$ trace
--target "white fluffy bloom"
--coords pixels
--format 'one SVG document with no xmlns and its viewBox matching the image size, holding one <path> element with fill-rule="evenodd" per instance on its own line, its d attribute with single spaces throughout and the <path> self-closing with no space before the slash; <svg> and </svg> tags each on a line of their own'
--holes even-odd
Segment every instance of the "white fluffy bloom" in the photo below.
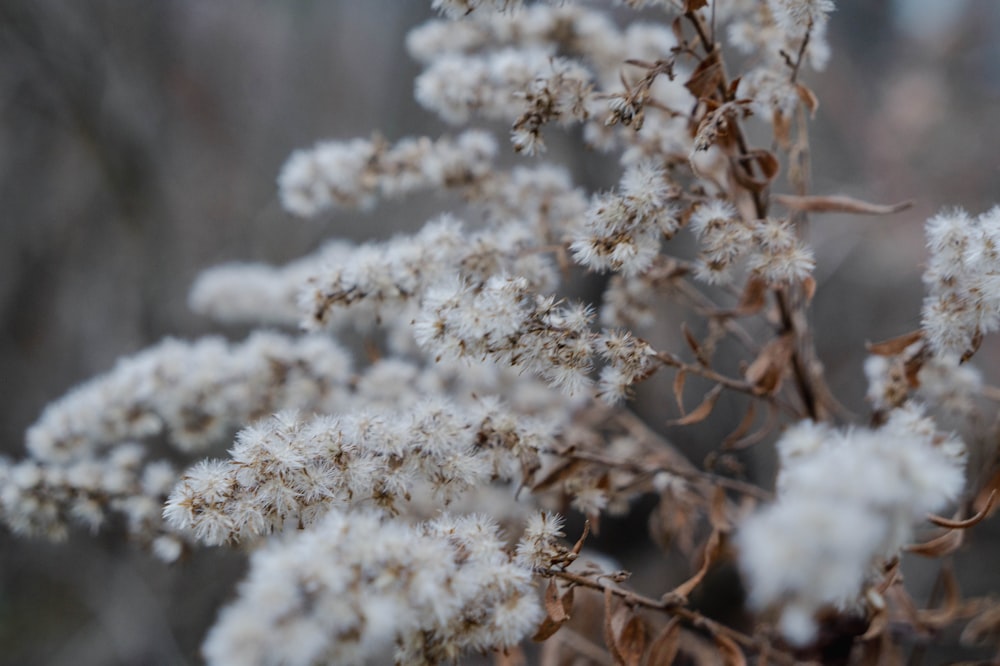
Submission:
<svg viewBox="0 0 1000 666">
<path fill-rule="evenodd" d="M 492 136 L 480 131 L 468 131 L 454 139 L 444 137 L 435 141 L 425 138 L 403 140 L 392 146 L 380 141 L 357 139 L 345 142 L 329 141 L 319 143 L 310 150 L 296 150 L 284 165 L 278 178 L 279 191 L 284 209 L 296 215 L 309 218 L 331 207 L 367 208 L 374 204 L 378 195 L 397 196 L 422 188 L 467 185 L 484 177 L 490 170 L 497 146 Z"/>
<path fill-rule="evenodd" d="M 931 348 L 938 354 L 960 357 L 973 352 L 983 334 L 995 330 L 1000 324 L 1000 205 L 973 219 L 962 210 L 945 211 L 927 221 L 926 230 L 930 259 L 923 278 L 928 290 L 922 313 L 922 327 Z"/>
<path fill-rule="evenodd" d="M 311 528 L 254 553 L 247 578 L 241 585 L 238 600 L 225 609 L 205 640 L 204 651 L 209 665 L 266 664 L 306 665 L 320 663 L 356 664 L 390 660 L 393 650 L 398 663 L 436 663 L 452 660 L 469 650 L 499 649 L 516 644 L 532 631 L 543 614 L 528 569 L 516 565 L 505 553 L 494 522 L 480 517 L 447 517 L 413 526 L 390 522 L 371 512 L 342 513 L 334 511 Z"/>
<path fill-rule="evenodd" d="M 816 628 L 813 615 L 825 606 L 847 607 L 856 600 L 879 558 L 891 558 L 912 536 L 914 524 L 957 498 L 964 485 L 964 448 L 958 440 L 940 435 L 920 410 L 912 405 L 892 412 L 886 426 L 878 430 L 859 429 L 837 432 L 826 426 L 804 423 L 789 429 L 777 445 L 781 460 L 777 502 L 745 521 L 737 536 L 740 563 L 749 583 L 749 604 L 756 608 L 782 604 L 781 626 L 788 641 L 801 645 L 812 641 Z"/>
<path fill-rule="evenodd" d="M 662 169 L 650 162 L 641 162 L 628 168 L 622 178 L 619 192 L 594 196 L 581 226 L 575 233 L 570 248 L 577 262 L 595 271 L 616 270 L 627 276 L 634 276 L 649 268 L 659 253 L 660 239 L 672 237 L 679 227 L 676 212 L 671 204 L 671 185 Z"/>
</svg>

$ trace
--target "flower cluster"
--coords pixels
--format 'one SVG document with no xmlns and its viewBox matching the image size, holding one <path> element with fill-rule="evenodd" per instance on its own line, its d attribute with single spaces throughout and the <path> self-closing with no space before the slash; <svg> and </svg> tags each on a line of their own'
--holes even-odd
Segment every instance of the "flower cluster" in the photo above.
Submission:
<svg viewBox="0 0 1000 666">
<path fill-rule="evenodd" d="M 937 432 L 934 423 L 923 415 L 919 407 L 912 404 L 892 412 L 886 424 L 878 430 L 853 429 L 839 432 L 825 425 L 804 422 L 789 429 L 777 443 L 781 464 L 776 502 L 744 522 L 738 536 L 740 563 L 750 583 L 749 603 L 756 608 L 782 604 L 780 627 L 788 641 L 803 646 L 814 640 L 817 628 L 815 614 L 826 605 L 849 609 L 856 604 L 865 581 L 874 574 L 879 560 L 891 558 L 911 539 L 915 525 L 959 496 L 964 486 L 965 447 L 960 440 Z"/>
<path fill-rule="evenodd" d="M 985 333 L 995 330 L 1000 322 L 1000 205 L 975 218 L 960 210 L 945 211 L 927 221 L 926 228 L 930 258 L 923 277 L 928 293 L 924 303 L 922 323 L 926 339 L 935 353 L 962 357 L 974 351 Z"/>
<path fill-rule="evenodd" d="M 532 585 L 532 570 L 519 562 L 523 559 L 543 565 L 547 543 L 558 536 L 558 524 L 533 528 L 529 545 L 518 546 L 518 553 L 532 553 L 531 557 L 511 559 L 493 521 L 483 516 L 443 517 L 413 526 L 400 524 L 370 511 L 330 512 L 315 527 L 255 552 L 237 601 L 226 608 L 205 643 L 205 654 L 211 664 L 282 664 L 307 666 L 316 663 L 358 664 L 371 663 L 434 664 L 452 662 L 467 651 L 511 647 L 532 633 L 543 612 Z"/>
<path fill-rule="evenodd" d="M 442 284 L 426 294 L 420 314 L 414 323 L 414 334 L 418 343 L 437 358 L 488 358 L 498 363 L 528 370 L 545 378 L 571 395 L 588 386 L 595 341 L 589 327 L 593 315 L 587 307 L 559 305 L 554 298 L 533 295 L 525 278 L 493 276 L 480 289 L 458 282 Z"/>
<path fill-rule="evenodd" d="M 363 208 L 372 206 L 378 195 L 391 197 L 422 189 L 456 187 L 474 182 L 489 170 L 496 151 L 496 144 L 491 135 L 478 131 L 468 131 L 453 139 L 445 137 L 434 141 L 425 138 L 405 139 L 392 146 L 381 140 L 357 139 L 345 142 L 328 141 L 317 144 L 313 149 L 295 151 L 283 167 L 278 178 L 279 191 L 284 208 L 295 215 L 309 218 L 331 207 Z"/>
<path fill-rule="evenodd" d="M 676 211 L 669 201 L 675 194 L 663 171 L 652 163 L 642 162 L 627 169 L 620 184 L 620 192 L 596 196 L 588 209 L 583 226 L 570 246 L 576 262 L 595 271 L 616 270 L 629 277 L 646 270 L 660 251 L 660 237 L 671 238 L 679 227 Z"/>
<path fill-rule="evenodd" d="M 128 532 L 143 541 L 153 543 L 168 560 L 180 553 L 177 539 L 162 539 L 161 505 L 178 477 L 171 462 L 147 459 L 147 447 L 160 439 L 190 455 L 222 442 L 243 423 L 291 406 L 310 413 L 334 410 L 347 399 L 351 362 L 343 348 L 327 338 L 292 338 L 272 333 L 256 333 L 243 343 L 234 345 L 217 338 L 207 338 L 191 344 L 172 339 L 118 363 L 114 371 L 85 383 L 49 407 L 28 431 L 27 444 L 31 457 L 20 462 L 0 461 L 0 517 L 15 532 L 63 538 L 70 522 L 98 530 L 113 512 L 125 515 Z"/>
<path fill-rule="evenodd" d="M 537 451 L 547 445 L 553 435 L 544 425 L 524 418 L 514 420 L 497 402 L 487 401 L 464 408 L 443 400 L 427 400 L 406 411 L 372 412 L 340 417 L 322 416 L 304 420 L 288 412 L 240 431 L 228 461 L 203 461 L 185 472 L 163 510 L 169 526 L 209 545 L 244 541 L 292 526 L 309 526 L 332 507 L 370 504 L 395 513 L 415 495 L 429 492 L 445 504 L 472 487 L 514 478 L 522 467 L 536 466 Z"/>
</svg>

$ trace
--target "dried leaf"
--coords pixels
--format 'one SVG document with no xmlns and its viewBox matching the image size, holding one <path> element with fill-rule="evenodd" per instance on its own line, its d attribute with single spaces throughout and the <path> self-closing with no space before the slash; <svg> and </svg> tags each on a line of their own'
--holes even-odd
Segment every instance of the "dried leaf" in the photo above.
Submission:
<svg viewBox="0 0 1000 666">
<path fill-rule="evenodd" d="M 773 402 L 768 402 L 768 414 L 766 422 L 755 432 L 735 441 L 729 442 L 724 442 L 724 449 L 728 451 L 742 450 L 763 441 L 773 430 L 778 422 L 778 411 Z"/>
<path fill-rule="evenodd" d="M 586 462 L 579 460 L 571 460 L 565 459 L 552 470 L 532 486 L 532 491 L 537 492 L 550 489 L 551 488 L 565 479 L 574 475 L 580 468 L 585 466 Z"/>
<path fill-rule="evenodd" d="M 866 350 L 871 354 L 882 356 L 895 356 L 923 338 L 923 330 L 917 330 L 891 339 L 876 343 L 866 343 Z"/>
<path fill-rule="evenodd" d="M 807 304 L 811 302 L 815 294 L 817 287 L 816 279 L 809 275 L 802 280 L 802 285 Z"/>
<path fill-rule="evenodd" d="M 959 604 L 961 597 L 957 579 L 950 567 L 944 567 L 941 572 L 944 593 L 944 597 L 941 607 L 936 609 L 926 609 L 918 611 L 919 622 L 924 627 L 934 630 L 942 629 L 955 621 L 959 612 Z"/>
<path fill-rule="evenodd" d="M 650 647 L 647 663 L 651 666 L 671 666 L 674 662 L 679 651 L 681 628 L 678 618 L 672 618 L 656 637 Z"/>
<path fill-rule="evenodd" d="M 590 521 L 585 521 L 583 530 L 581 535 L 571 551 L 574 556 L 578 556 L 581 551 L 585 541 L 590 531 Z"/>
<path fill-rule="evenodd" d="M 708 0 L 685 0 L 684 5 L 684 12 L 688 13 L 696 11 L 708 5 Z"/>
<path fill-rule="evenodd" d="M 618 650 L 615 638 L 615 633 L 613 623 L 613 595 L 611 587 L 605 587 L 604 592 L 604 621 L 603 626 L 604 640 L 616 664 L 620 664 L 624 663 L 624 659 Z"/>
<path fill-rule="evenodd" d="M 686 415 L 678 419 L 668 421 L 666 425 L 675 426 L 683 426 L 695 424 L 702 421 L 710 415 L 720 395 L 723 388 L 721 384 L 716 384 L 705 396 L 702 402 L 692 411 Z"/>
<path fill-rule="evenodd" d="M 563 603 L 558 586 L 555 579 L 550 579 L 544 594 L 544 606 L 547 613 L 550 618 L 557 622 L 565 621 L 569 617 L 568 610 Z"/>
<path fill-rule="evenodd" d="M 811 89 L 801 84 L 797 84 L 796 87 L 797 93 L 800 99 L 809 111 L 811 116 L 814 116 L 819 106 L 819 102 L 817 97 Z"/>
<path fill-rule="evenodd" d="M 771 197 L 779 203 L 788 208 L 795 211 L 825 213 L 849 213 L 863 215 L 884 215 L 893 214 L 908 209 L 914 204 L 910 201 L 906 201 L 887 205 L 874 204 L 843 195 L 830 195 L 826 196 L 816 195 L 803 196 L 786 194 L 776 194 Z"/>
<path fill-rule="evenodd" d="M 746 189 L 756 193 L 763 192 L 778 173 L 780 166 L 778 159 L 770 152 L 762 149 L 755 149 L 746 154 L 731 158 L 733 165 L 733 175 L 739 184 Z M 755 176 L 754 165 L 760 170 L 762 177 Z"/>
<path fill-rule="evenodd" d="M 721 534 L 719 530 L 715 528 L 710 536 L 704 550 L 703 559 L 702 563 L 698 571 L 690 578 L 673 589 L 667 596 L 674 597 L 681 599 L 687 599 L 692 591 L 698 586 L 705 576 L 721 550 Z"/>
<path fill-rule="evenodd" d="M 639 666 L 645 649 L 646 639 L 646 631 L 644 622 L 629 608 L 622 606 L 616 615 L 616 621 L 612 623 L 616 625 L 615 642 L 617 650 L 625 666 Z"/>
<path fill-rule="evenodd" d="M 776 107 L 773 111 L 773 119 L 772 123 L 776 145 L 782 150 L 787 151 L 791 148 L 791 118 L 783 113 Z"/>
<path fill-rule="evenodd" d="M 740 441 L 750 430 L 756 419 L 755 401 L 750 401 L 747 409 L 742 420 L 737 426 L 723 441 L 723 448 L 728 450 L 735 443 Z"/>
<path fill-rule="evenodd" d="M 969 518 L 962 520 L 952 520 L 937 516 L 932 514 L 928 516 L 928 520 L 938 526 L 953 529 L 966 529 L 975 525 L 982 521 L 989 513 L 996 501 L 997 497 L 997 492 L 994 488 L 990 493 L 985 505 L 976 514 Z"/>
<path fill-rule="evenodd" d="M 687 374 L 685 370 L 681 369 L 676 374 L 673 384 L 673 392 L 679 413 L 683 416 L 685 413 L 683 402 L 683 390 Z"/>
<path fill-rule="evenodd" d="M 992 502 L 992 496 L 1000 490 L 1000 470 L 997 470 L 981 489 L 974 500 L 972 505 L 974 510 L 981 513 L 985 507 Z M 986 512 L 987 516 L 991 515 L 995 506 L 994 504 L 993 508 Z"/>
<path fill-rule="evenodd" d="M 536 631 L 531 640 L 535 642 L 544 642 L 558 631 L 565 623 L 566 621 L 558 622 L 547 616 L 542 621 Z"/>
<path fill-rule="evenodd" d="M 754 388 L 754 392 L 760 395 L 773 395 L 779 391 L 784 377 L 789 368 L 794 348 L 794 338 L 790 331 L 770 341 L 760 352 L 757 357 L 747 368 L 744 374 L 745 378 Z"/>
<path fill-rule="evenodd" d="M 747 666 L 746 658 L 743 652 L 734 640 L 722 634 L 716 634 L 714 638 L 725 666 Z"/>
<path fill-rule="evenodd" d="M 986 610 L 970 621 L 961 634 L 960 640 L 963 645 L 979 645 L 991 640 L 995 640 L 996 636 L 1000 635 L 1000 605 L 987 606 Z"/>
<path fill-rule="evenodd" d="M 906 546 L 905 550 L 925 557 L 936 558 L 953 553 L 960 547 L 963 542 L 964 531 L 960 530 L 950 530 L 937 537 L 926 542 Z"/>
<path fill-rule="evenodd" d="M 747 281 L 740 299 L 737 309 L 740 314 L 748 315 L 756 314 L 765 305 L 768 286 L 766 281 L 758 277 L 751 277 Z"/>
<path fill-rule="evenodd" d="M 702 347 L 694 336 L 690 329 L 685 322 L 682 322 L 681 329 L 684 337 L 688 345 L 692 350 L 699 364 L 706 367 L 709 365 L 709 361 Z"/>
<path fill-rule="evenodd" d="M 723 72 L 718 50 L 716 49 L 701 61 L 685 84 L 686 87 L 697 100 L 712 98 L 718 90 L 719 85 L 723 82 Z"/>
</svg>

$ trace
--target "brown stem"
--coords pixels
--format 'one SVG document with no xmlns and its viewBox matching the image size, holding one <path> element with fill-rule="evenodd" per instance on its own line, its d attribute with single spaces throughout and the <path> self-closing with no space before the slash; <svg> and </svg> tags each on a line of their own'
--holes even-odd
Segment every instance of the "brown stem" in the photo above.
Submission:
<svg viewBox="0 0 1000 666">
<path fill-rule="evenodd" d="M 789 655 L 773 651 L 773 647 L 766 641 L 751 636 L 730 628 L 697 612 L 684 606 L 681 600 L 666 596 L 660 599 L 655 599 L 638 594 L 614 584 L 567 571 L 549 570 L 542 574 L 562 579 L 579 586 L 618 596 L 628 605 L 642 607 L 661 612 L 678 618 L 687 624 L 715 636 L 724 636 L 750 652 L 757 653 L 767 649 L 771 657 L 778 663 L 792 664 L 796 661 Z"/>
</svg>

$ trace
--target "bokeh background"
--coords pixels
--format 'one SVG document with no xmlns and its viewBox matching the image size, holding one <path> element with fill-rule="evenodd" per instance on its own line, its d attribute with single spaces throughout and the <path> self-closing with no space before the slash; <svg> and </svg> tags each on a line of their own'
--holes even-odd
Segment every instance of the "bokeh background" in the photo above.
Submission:
<svg viewBox="0 0 1000 666">
<path fill-rule="evenodd" d="M 0 0 L 0 424 L 0 454 L 20 457 L 24 431 L 45 405 L 75 384 L 109 368 L 118 356 L 136 351 L 168 335 L 191 337 L 217 330 L 187 311 L 186 290 L 201 268 L 232 259 L 281 262 L 300 256 L 331 235 L 363 239 L 419 227 L 434 210 L 434 196 L 380 205 L 372 214 L 343 213 L 308 222 L 292 219 L 279 208 L 274 179 L 286 155 L 319 139 L 369 136 L 376 130 L 389 139 L 447 129 L 412 101 L 412 80 L 418 70 L 403 48 L 405 30 L 431 16 L 428 2 L 413 0 L 163 0 L 129 4 L 115 0 Z M 1000 202 L 1000 8 L 995 0 L 841 0 L 829 26 L 834 57 L 827 71 L 806 77 L 822 103 L 813 125 L 813 192 L 849 194 L 879 203 L 913 199 L 911 210 L 888 218 L 823 217 L 810 225 L 821 287 L 814 305 L 817 344 L 833 385 L 848 407 L 863 415 L 862 343 L 903 333 L 919 326 L 924 219 L 944 206 L 959 205 L 976 214 Z M 0 664 L 195 664 L 202 635 L 244 569 L 242 557 L 215 551 L 202 552 L 183 569 L 165 567 L 113 536 L 76 534 L 63 545 L 22 541 L 0 532 Z M 963 589 L 974 594 L 997 588 L 986 557 L 994 530 L 983 529 L 963 568 Z M 586 155 L 575 168 L 583 186 L 608 187 L 618 174 Z M 996 383 L 997 342 L 988 340 L 977 362 Z"/>
</svg>

